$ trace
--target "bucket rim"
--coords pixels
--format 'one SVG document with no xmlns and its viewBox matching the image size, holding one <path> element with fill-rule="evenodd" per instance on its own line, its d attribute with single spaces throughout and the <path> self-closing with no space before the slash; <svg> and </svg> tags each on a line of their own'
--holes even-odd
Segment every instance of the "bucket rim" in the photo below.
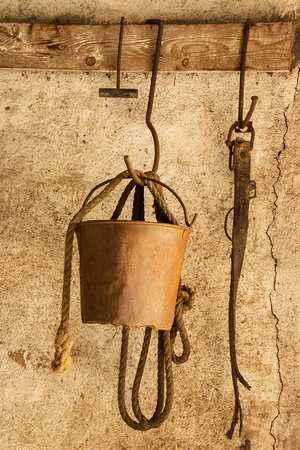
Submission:
<svg viewBox="0 0 300 450">
<path fill-rule="evenodd" d="M 185 231 L 191 232 L 191 228 L 190 228 L 186 226 L 176 225 L 167 223 L 157 222 L 142 221 L 130 220 L 91 220 L 89 221 L 84 221 L 77 224 L 76 229 L 83 226 L 94 224 L 98 224 L 129 225 L 135 226 L 138 225 L 142 226 L 151 225 L 151 226 L 169 228 L 182 230 Z"/>
</svg>

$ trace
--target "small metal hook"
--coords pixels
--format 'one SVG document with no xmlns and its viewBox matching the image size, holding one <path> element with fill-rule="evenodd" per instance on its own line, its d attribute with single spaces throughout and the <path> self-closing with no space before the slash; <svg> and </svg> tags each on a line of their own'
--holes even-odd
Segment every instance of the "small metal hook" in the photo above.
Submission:
<svg viewBox="0 0 300 450">
<path fill-rule="evenodd" d="M 120 89 L 121 68 L 121 64 L 122 48 L 123 39 L 124 29 L 124 18 L 122 15 L 121 19 L 119 37 L 118 51 L 117 64 L 117 89 Z"/>
<path fill-rule="evenodd" d="M 241 129 L 242 129 L 248 126 L 250 120 L 255 109 L 257 101 L 258 101 L 258 97 L 256 96 L 252 96 L 251 99 L 251 105 L 247 114 L 244 120 L 241 125 Z"/>
<path fill-rule="evenodd" d="M 248 44 L 251 25 L 250 19 L 248 19 L 245 24 L 244 37 L 242 52 L 241 64 L 240 73 L 239 98 L 238 120 L 239 124 L 239 128 L 241 129 L 245 128 L 248 124 L 254 111 L 256 104 L 259 98 L 256 96 L 251 97 L 252 102 L 249 110 L 247 114 L 245 119 L 243 119 L 244 94 L 245 79 L 246 65 L 246 60 Z"/>
<path fill-rule="evenodd" d="M 138 89 L 120 89 L 121 71 L 121 66 L 122 46 L 124 30 L 124 17 L 121 18 L 119 37 L 118 51 L 117 62 L 117 79 L 116 88 L 99 88 L 99 97 L 125 98 L 138 98 Z"/>
</svg>

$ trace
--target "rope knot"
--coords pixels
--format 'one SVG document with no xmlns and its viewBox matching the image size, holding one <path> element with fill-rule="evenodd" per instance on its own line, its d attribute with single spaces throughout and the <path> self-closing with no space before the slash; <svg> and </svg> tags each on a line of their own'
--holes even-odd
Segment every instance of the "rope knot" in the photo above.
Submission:
<svg viewBox="0 0 300 450">
<path fill-rule="evenodd" d="M 181 304 L 183 312 L 188 311 L 191 309 L 194 303 L 195 299 L 195 292 L 189 287 L 185 285 L 182 285 L 178 291 L 177 302 Z"/>
</svg>

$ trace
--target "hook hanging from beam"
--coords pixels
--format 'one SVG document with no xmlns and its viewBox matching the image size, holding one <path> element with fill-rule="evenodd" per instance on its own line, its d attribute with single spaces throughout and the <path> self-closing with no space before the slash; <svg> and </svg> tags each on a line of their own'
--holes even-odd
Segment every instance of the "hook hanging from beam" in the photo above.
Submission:
<svg viewBox="0 0 300 450">
<path fill-rule="evenodd" d="M 229 130 L 227 138 L 226 143 L 230 151 L 229 160 L 229 164 L 230 170 L 234 170 L 234 159 L 232 149 L 233 146 L 232 135 L 234 131 L 238 133 L 250 133 L 251 135 L 250 145 L 251 149 L 253 148 L 255 133 L 254 129 L 250 120 L 255 109 L 258 100 L 258 96 L 251 96 L 251 105 L 245 119 L 243 119 L 244 93 L 247 49 L 248 45 L 251 24 L 250 18 L 248 19 L 245 24 L 244 32 L 244 36 L 241 61 L 240 72 L 239 94 L 238 115 L 238 120 L 233 123 Z"/>
<path fill-rule="evenodd" d="M 150 90 L 147 110 L 146 117 L 146 123 L 152 134 L 154 145 L 155 154 L 153 167 L 152 170 L 153 172 L 157 172 L 159 163 L 160 153 L 160 149 L 158 136 L 156 131 L 151 121 L 152 110 L 157 77 L 159 61 L 161 51 L 161 47 L 163 31 L 163 24 L 161 20 L 153 20 L 146 23 L 158 24 L 158 31 L 153 69 L 152 73 Z"/>
<path fill-rule="evenodd" d="M 155 54 L 152 73 L 150 89 L 149 94 L 148 105 L 146 115 L 146 123 L 148 127 L 151 132 L 154 144 L 154 161 L 152 171 L 156 173 L 158 169 L 159 162 L 160 156 L 160 150 L 159 139 L 155 128 L 151 120 L 152 111 L 156 84 L 161 47 L 163 31 L 163 25 L 162 21 L 158 20 L 151 20 L 146 23 L 158 24 L 158 32 L 156 44 Z M 137 175 L 134 170 L 128 155 L 124 156 L 125 163 L 130 174 L 134 181 L 140 186 L 144 186 L 144 183 Z"/>
<path fill-rule="evenodd" d="M 244 37 L 242 52 L 241 64 L 240 73 L 239 98 L 238 119 L 238 123 L 237 128 L 242 129 L 248 126 L 250 120 L 255 108 L 258 98 L 257 96 L 252 96 L 251 99 L 252 103 L 248 112 L 245 119 L 243 119 L 244 94 L 245 77 L 247 52 L 251 23 L 250 19 L 248 19 L 245 24 Z"/>
<path fill-rule="evenodd" d="M 116 88 L 99 88 L 99 97 L 125 98 L 138 98 L 138 89 L 120 89 L 121 71 L 121 64 L 122 48 L 124 29 L 124 17 L 122 17 L 120 25 L 119 42 L 118 46 L 117 69 L 117 81 Z"/>
</svg>

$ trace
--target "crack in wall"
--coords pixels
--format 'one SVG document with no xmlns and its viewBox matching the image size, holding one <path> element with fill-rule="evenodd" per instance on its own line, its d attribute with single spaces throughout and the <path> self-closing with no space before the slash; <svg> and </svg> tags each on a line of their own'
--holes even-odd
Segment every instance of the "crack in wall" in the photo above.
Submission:
<svg viewBox="0 0 300 450">
<path fill-rule="evenodd" d="M 271 256 L 274 262 L 274 274 L 273 287 L 269 295 L 270 306 L 271 312 L 275 320 L 276 346 L 276 354 L 277 360 L 278 376 L 280 383 L 280 390 L 277 402 L 277 412 L 274 418 L 272 419 L 269 432 L 274 440 L 273 446 L 273 450 L 275 450 L 277 441 L 273 428 L 276 421 L 280 414 L 280 402 L 284 387 L 283 379 L 281 372 L 279 338 L 279 317 L 274 313 L 273 296 L 276 292 L 277 276 L 277 271 L 278 261 L 274 253 L 274 246 L 270 231 L 271 227 L 273 226 L 276 219 L 278 205 L 277 202 L 279 197 L 276 188 L 276 186 L 280 180 L 282 173 L 280 163 L 280 157 L 282 153 L 286 148 L 286 138 L 289 128 L 287 113 L 292 103 L 295 102 L 298 88 L 300 71 L 300 68 L 298 72 L 294 94 L 293 99 L 284 110 L 283 112 L 285 128 L 282 139 L 282 149 L 278 153 L 276 159 L 278 175 L 273 185 L 273 191 L 275 198 L 273 205 L 273 216 L 271 221 L 266 230 L 266 234 L 270 242 L 270 248 Z"/>
<path fill-rule="evenodd" d="M 299 80 L 300 76 L 300 69 L 298 69 L 297 79 L 296 81 L 296 85 L 294 93 L 293 102 L 295 102 L 298 91 Z"/>
<path fill-rule="evenodd" d="M 287 107 L 284 111 L 284 115 L 286 128 L 285 132 L 283 136 L 283 148 L 278 153 L 276 158 L 277 164 L 278 175 L 273 185 L 273 192 L 275 196 L 275 200 L 273 206 L 273 215 L 272 220 L 267 229 L 266 234 L 270 242 L 271 250 L 271 256 L 274 262 L 274 274 L 273 287 L 269 295 L 269 297 L 271 312 L 275 320 L 276 346 L 276 355 L 277 359 L 278 375 L 280 383 L 280 390 L 277 403 L 277 411 L 276 416 L 272 419 L 269 432 L 273 439 L 274 439 L 273 448 L 275 450 L 275 446 L 277 441 L 275 434 L 273 434 L 273 430 L 274 424 L 280 414 L 280 401 L 284 386 L 281 374 L 280 358 L 279 337 L 279 319 L 274 311 L 273 302 L 273 295 L 276 291 L 277 277 L 277 267 L 278 263 L 277 259 L 274 254 L 274 247 L 271 235 L 270 230 L 275 221 L 277 212 L 278 204 L 277 206 L 278 195 L 276 189 L 276 185 L 279 181 L 281 176 L 280 160 L 280 156 L 282 152 L 285 148 L 285 138 L 288 131 L 288 127 L 286 115 Z"/>
</svg>

